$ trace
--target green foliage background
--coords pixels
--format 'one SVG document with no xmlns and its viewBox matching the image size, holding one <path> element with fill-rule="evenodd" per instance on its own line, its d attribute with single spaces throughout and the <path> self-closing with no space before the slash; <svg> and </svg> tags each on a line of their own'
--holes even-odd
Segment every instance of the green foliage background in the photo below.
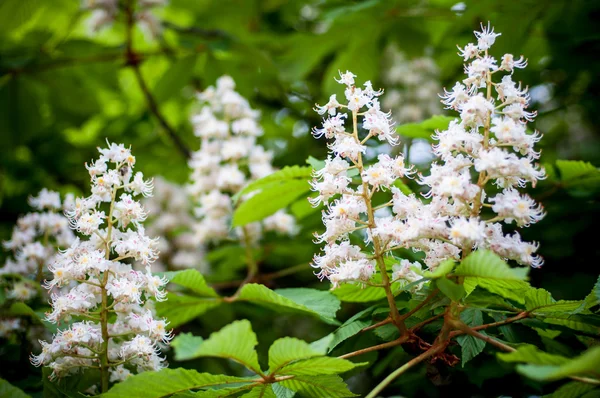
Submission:
<svg viewBox="0 0 600 398">
<path fill-rule="evenodd" d="M 141 71 L 162 115 L 189 149 L 199 148 L 188 121 L 195 106 L 195 92 L 209 86 L 221 75 L 230 74 L 240 90 L 263 115 L 264 146 L 275 151 L 277 166 L 304 164 L 307 157 L 324 158 L 325 144 L 310 137 L 309 129 L 321 122 L 312 105 L 341 90 L 332 79 L 339 69 L 353 71 L 361 81 L 370 80 L 381 88 L 382 50 L 392 41 L 411 57 L 430 53 L 440 66 L 442 85 L 449 87 L 462 76 L 462 62 L 454 46 L 472 41 L 472 31 L 488 19 L 502 35 L 494 47 L 497 56 L 506 52 L 528 57 L 529 67 L 515 76 L 529 86 L 551 87 L 552 96 L 549 102 L 533 104 L 540 113 L 534 126 L 543 133 L 541 160 L 546 163 L 551 177 L 530 193 L 543 204 L 548 214 L 542 222 L 524 231 L 524 239 L 539 241 L 547 265 L 531 272 L 532 285 L 549 289 L 557 299 L 582 299 L 591 289 L 597 277 L 600 246 L 595 243 L 600 212 L 597 190 L 570 184 L 555 163 L 557 159 L 584 160 L 600 166 L 599 106 L 600 36 L 597 21 L 600 11 L 598 2 L 550 1 L 467 1 L 465 11 L 451 11 L 456 0 L 396 1 L 173 0 L 157 13 L 165 23 L 163 37 L 152 41 L 139 30 L 134 33 L 134 51 L 141 55 Z M 161 175 L 183 184 L 189 175 L 186 161 L 151 111 L 124 55 L 124 25 L 120 22 L 96 35 L 88 35 L 84 22 L 88 16 L 74 0 L 2 0 L 0 8 L 0 238 L 7 239 L 18 215 L 29 210 L 25 199 L 43 187 L 86 194 L 88 179 L 83 163 L 93 158 L 105 139 L 131 145 L 138 160 L 137 168 L 149 176 Z M 460 389 L 465 394 L 541 393 L 540 385 L 511 374 L 509 379 L 503 378 L 509 367 L 479 357 L 468 364 L 466 370 L 424 367 L 401 378 L 399 389 L 404 394 L 444 395 Z M 331 331 L 331 327 L 299 315 L 283 315 L 266 309 L 238 304 L 211 312 L 184 328 L 205 336 L 241 316 L 251 319 L 259 340 L 260 356 L 277 337 L 293 336 L 312 342 Z M 266 244 L 269 259 L 264 266 L 272 271 L 309 261 L 316 249 L 309 238 L 320 222 L 315 212 L 304 219 L 302 237 L 279 246 Z M 361 374 L 349 382 L 352 390 L 358 393 L 406 359 L 399 348 L 382 357 L 369 375 Z M 2 377 L 18 378 L 23 386 L 39 378 L 28 366 L 25 348 L 8 368 L 2 363 Z M 308 271 L 277 281 L 276 287 L 313 287 L 327 289 Z M 229 374 L 240 371 L 204 357 L 184 364 L 188 367 Z M 556 348 L 568 352 L 581 348 L 578 341 L 562 341 Z M 347 304 L 337 316 L 342 319 L 356 310 Z M 307 19 L 307 5 L 319 13 Z"/>
</svg>

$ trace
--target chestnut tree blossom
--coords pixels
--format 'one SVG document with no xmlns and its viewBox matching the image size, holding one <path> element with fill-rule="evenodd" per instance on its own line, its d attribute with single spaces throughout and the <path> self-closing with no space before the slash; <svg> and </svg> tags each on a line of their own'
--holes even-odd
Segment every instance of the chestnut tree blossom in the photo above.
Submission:
<svg viewBox="0 0 600 398">
<path fill-rule="evenodd" d="M 261 223 L 255 223 L 230 231 L 230 221 L 234 206 L 233 196 L 251 181 L 267 176 L 274 171 L 272 163 L 273 154 L 257 143 L 257 139 L 263 132 L 259 122 L 260 113 L 251 108 L 247 100 L 236 91 L 233 79 L 228 76 L 222 76 L 217 81 L 215 86 L 211 86 L 197 96 L 203 104 L 200 112 L 192 117 L 195 135 L 201 139 L 201 148 L 192 155 L 189 165 L 192 169 L 191 182 L 188 188 L 196 204 L 195 213 L 200 220 L 195 226 L 197 244 L 217 243 L 229 238 L 250 243 L 257 242 L 264 231 L 273 231 L 283 234 L 293 235 L 297 229 L 294 218 L 282 211 L 267 218 Z"/>
<path fill-rule="evenodd" d="M 99 368 L 101 375 L 101 391 L 107 391 L 109 381 L 119 381 L 131 373 L 159 369 L 165 366 L 158 345 L 168 343 L 171 337 L 166 321 L 154 318 L 151 299 L 164 300 L 165 294 L 162 288 L 168 281 L 152 274 L 150 266 L 157 257 L 157 240 L 146 236 L 143 224 L 147 214 L 135 197 L 152 195 L 152 181 L 146 180 L 141 172 L 134 173 L 135 158 L 123 144 L 109 144 L 107 148 L 99 149 L 100 158 L 88 166 L 92 184 L 90 197 L 76 198 L 71 210 L 67 212 L 71 227 L 82 235 L 65 250 L 59 253 L 48 266 L 54 277 L 45 281 L 45 287 L 50 291 L 52 309 L 45 315 L 48 321 L 55 323 L 77 319 L 67 327 L 58 330 L 51 342 L 41 341 L 42 352 L 31 356 L 31 362 L 37 366 L 49 366 L 52 370 L 51 379 L 60 378 L 76 373 L 85 368 Z M 145 265 L 145 271 L 135 271 L 129 263 L 134 260 Z"/>
</svg>

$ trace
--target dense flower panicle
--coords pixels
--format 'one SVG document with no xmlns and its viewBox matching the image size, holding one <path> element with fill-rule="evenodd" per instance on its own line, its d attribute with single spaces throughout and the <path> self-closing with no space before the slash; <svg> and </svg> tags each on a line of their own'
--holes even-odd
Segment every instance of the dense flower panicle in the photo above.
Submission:
<svg viewBox="0 0 600 398">
<path fill-rule="evenodd" d="M 422 242 L 406 241 L 401 246 L 426 252 L 425 264 L 431 268 L 448 258 L 459 258 L 462 253 L 478 248 L 489 248 L 501 256 L 525 265 L 540 266 L 544 261 L 535 254 L 537 244 L 522 242 L 519 233 L 504 236 L 501 223 L 516 223 L 519 227 L 538 222 L 544 215 L 543 208 L 527 195 L 519 193 L 517 188 L 532 184 L 545 177 L 544 170 L 534 163 L 539 156 L 533 146 L 542 138 L 538 132 L 527 132 L 527 123 L 533 120 L 535 113 L 526 110 L 529 99 L 526 90 L 512 80 L 513 69 L 527 66 L 523 57 L 515 61 L 512 54 L 503 55 L 500 67 L 488 52 L 499 35 L 491 26 L 482 26 L 482 30 L 475 33 L 477 44 L 470 43 L 458 53 L 467 63 L 464 68 L 468 78 L 455 84 L 452 90 L 440 95 L 447 108 L 460 112 L 460 118 L 451 122 L 447 130 L 436 132 L 434 137 L 438 142 L 433 148 L 435 154 L 441 158 L 441 163 L 433 163 L 429 175 L 420 177 L 419 183 L 429 188 L 426 197 L 431 198 L 431 202 L 419 208 L 417 212 L 401 211 L 408 226 L 425 211 L 444 219 L 445 227 L 426 237 L 431 240 L 441 240 L 444 246 Z M 486 193 L 488 183 L 494 183 L 502 191 L 494 195 Z M 400 203 L 409 202 L 398 195 L 393 198 L 399 211 Z M 496 214 L 488 216 L 482 211 L 485 205 Z M 494 82 L 496 74 L 509 71 L 498 82 Z M 420 233 L 415 238 L 420 239 L 424 235 Z M 471 176 L 478 173 L 478 179 Z"/>
<path fill-rule="evenodd" d="M 62 202 L 59 193 L 43 188 L 36 197 L 29 197 L 29 204 L 36 211 L 26 214 L 18 219 L 12 233 L 11 239 L 3 242 L 3 247 L 11 253 L 0 270 L 0 274 L 3 280 L 0 288 L 6 289 L 5 294 L 9 300 L 22 301 L 28 302 L 38 296 L 40 283 L 49 265 L 56 257 L 59 249 L 68 247 L 75 240 L 75 236 L 69 227 L 69 220 L 61 213 L 69 210 L 73 204 L 73 198 L 69 194 Z M 10 323 L 6 325 L 21 325 L 21 323 Z"/>
<path fill-rule="evenodd" d="M 133 371 L 156 370 L 165 366 L 157 345 L 167 343 L 171 337 L 164 320 L 156 319 L 148 306 L 152 297 L 158 301 L 167 299 L 163 288 L 168 280 L 152 275 L 150 265 L 157 257 L 157 240 L 146 236 L 143 224 L 147 214 L 135 197 L 151 195 L 152 181 L 144 180 L 141 173 L 132 174 L 136 159 L 124 145 L 109 144 L 107 148 L 99 149 L 100 157 L 87 167 L 92 181 L 91 197 L 74 199 L 67 213 L 71 227 L 83 235 L 82 239 L 74 239 L 71 245 L 52 259 L 48 267 L 54 276 L 43 283 L 50 292 L 52 309 L 46 315 L 47 320 L 54 323 L 70 320 L 74 316 L 80 316 L 93 321 L 73 322 L 68 329 L 60 329 L 50 343 L 41 341 L 42 352 L 30 358 L 35 366 L 49 366 L 52 370 L 51 378 L 59 378 L 78 372 L 81 368 L 101 365 L 101 353 L 105 352 L 109 360 L 106 371 L 111 373 L 111 380 L 119 380 Z M 105 334 L 99 315 L 104 310 L 117 316 L 107 325 Z M 126 260 L 136 260 L 145 266 L 145 271 L 134 270 Z M 39 199 L 36 203 L 48 203 Z M 136 345 L 133 341 L 145 341 Z"/>
<path fill-rule="evenodd" d="M 314 172 L 314 178 L 310 185 L 317 195 L 309 199 L 312 205 L 316 206 L 323 202 L 326 206 L 322 217 L 325 230 L 322 234 L 315 233 L 315 243 L 326 243 L 322 254 L 315 256 L 311 265 L 318 270 L 317 274 L 320 279 L 328 278 L 336 288 L 342 283 L 353 282 L 364 283 L 369 281 L 375 273 L 377 264 L 364 253 L 362 247 L 350 244 L 350 235 L 371 225 L 368 221 L 371 196 L 378 191 L 388 191 L 398 189 L 393 186 L 397 179 L 410 176 L 414 173 L 411 167 L 407 167 L 402 156 L 393 157 L 383 154 L 379 156 L 377 162 L 368 167 L 363 167 L 362 155 L 366 150 L 366 145 L 370 137 L 385 140 L 394 146 L 398 141 L 390 115 L 381 111 L 378 97 L 382 94 L 381 90 L 374 90 L 370 82 L 366 82 L 362 88 L 355 86 L 355 75 L 348 71 L 340 74 L 339 83 L 345 85 L 345 96 L 348 104 L 341 104 L 333 96 L 325 106 L 316 106 L 316 111 L 321 114 L 327 113 L 329 117 L 323 121 L 323 128 L 313 128 L 313 135 L 318 138 L 334 139 L 328 146 L 332 153 L 326 160 L 323 168 Z M 374 221 L 375 225 L 368 228 L 365 238 L 365 246 L 372 244 L 374 240 L 391 239 L 390 231 L 394 230 L 394 222 L 387 217 L 377 217 Z M 362 184 L 354 184 L 351 177 L 357 174 L 351 174 L 358 168 L 363 172 L 359 175 Z M 344 125 L 346 120 L 352 120 L 353 128 L 352 132 L 347 132 Z M 363 138 L 359 138 L 358 125 L 359 117 L 365 132 Z"/>
<path fill-rule="evenodd" d="M 354 75 L 349 72 L 343 73 L 338 81 L 346 86 L 347 105 L 332 100 L 325 106 L 316 108 L 319 113 L 330 115 L 321 128 L 315 128 L 312 135 L 334 140 L 329 146 L 332 153 L 322 169 L 314 173 L 312 188 L 317 194 L 310 201 L 315 206 L 323 202 L 327 205 L 323 215 L 324 232 L 316 235 L 316 243 L 327 243 L 322 254 L 314 257 L 312 266 L 320 270 L 317 276 L 329 278 L 335 287 L 345 282 L 367 283 L 376 271 L 369 258 L 378 259 L 401 247 L 425 254 L 423 260 L 412 263 L 405 259 L 393 267 L 392 279 L 406 284 L 418 281 L 420 271 L 426 267 L 432 270 L 445 260 L 458 260 L 476 249 L 490 249 L 503 258 L 538 268 L 544 261 L 536 253 L 539 245 L 522 241 L 519 233 L 504 234 L 503 224 L 515 223 L 520 228 L 540 221 L 544 215 L 543 208 L 530 197 L 517 191 L 529 183 L 533 186 L 545 177 L 544 170 L 534 162 L 540 156 L 533 147 L 540 139 L 540 133 L 527 131 L 527 125 L 536 115 L 526 110 L 529 99 L 525 89 L 511 80 L 513 71 L 526 65 L 522 57 L 516 62 L 511 54 L 504 55 L 500 68 L 488 52 L 499 35 L 489 25 L 476 34 L 477 44 L 469 44 L 458 54 L 469 62 L 464 66 L 467 77 L 441 96 L 443 104 L 459 113 L 460 117 L 451 122 L 446 130 L 436 132 L 433 151 L 441 160 L 432 164 L 428 174 L 418 176 L 416 181 L 426 189 L 421 198 L 414 194 L 405 195 L 397 186 L 397 179 L 411 176 L 412 170 L 401 157 L 393 158 L 382 154 L 373 165 L 364 166 L 362 156 L 368 143 L 368 138 L 375 136 L 368 122 L 364 121 L 361 126 L 369 131 L 365 138 L 359 138 L 357 124 L 361 116 L 366 120 L 372 109 L 380 110 L 377 96 L 354 86 Z M 391 200 L 376 207 L 370 201 L 376 191 L 390 191 Z M 352 234 L 360 235 L 366 243 L 361 247 L 348 245 Z M 355 188 L 352 178 L 354 169 L 361 171 L 359 185 Z M 353 130 L 347 133 L 342 122 L 353 119 Z M 504 74 L 499 82 L 493 82 L 497 74 Z M 419 290 L 422 284 L 415 284 L 412 291 Z M 372 209 L 388 210 L 382 215 Z M 351 111 L 351 117 L 346 115 L 345 110 Z M 364 253 L 374 253 L 371 258 Z"/>
<path fill-rule="evenodd" d="M 423 56 L 410 59 L 394 45 L 390 45 L 385 49 L 384 60 L 384 68 L 382 72 L 383 81 L 386 85 L 386 93 L 381 102 L 385 109 L 391 109 L 392 115 L 405 123 L 418 122 L 440 113 L 440 104 L 435 99 L 436 94 L 440 91 L 439 70 L 433 59 L 427 56 Z"/>
<path fill-rule="evenodd" d="M 235 83 L 230 76 L 221 76 L 214 85 L 197 95 L 203 105 L 199 113 L 191 118 L 195 135 L 201 139 L 201 148 L 192 155 L 189 165 L 192 169 L 191 180 L 188 190 L 194 199 L 196 216 L 201 220 L 194 225 L 196 244 L 217 243 L 230 237 L 231 232 L 236 239 L 241 239 L 241 230 L 230 231 L 230 219 L 233 209 L 233 196 L 249 182 L 267 176 L 273 172 L 272 162 L 273 154 L 257 143 L 257 139 L 263 132 L 259 122 L 260 113 L 251 108 L 247 100 L 235 91 Z M 243 229 L 252 234 L 249 239 L 253 241 L 259 240 L 263 230 L 292 235 L 296 233 L 297 229 L 294 219 L 282 211 L 260 223 Z"/>
<path fill-rule="evenodd" d="M 202 245 L 197 244 L 193 230 L 196 220 L 193 214 L 193 206 L 185 187 L 168 181 L 159 177 L 154 180 L 154 195 L 143 200 L 143 204 L 149 215 L 148 220 L 144 223 L 146 227 L 146 233 L 151 236 L 160 236 L 158 246 L 159 256 L 152 266 L 155 271 L 177 270 L 191 268 L 199 269 L 201 272 L 206 270 L 205 249 Z"/>
</svg>

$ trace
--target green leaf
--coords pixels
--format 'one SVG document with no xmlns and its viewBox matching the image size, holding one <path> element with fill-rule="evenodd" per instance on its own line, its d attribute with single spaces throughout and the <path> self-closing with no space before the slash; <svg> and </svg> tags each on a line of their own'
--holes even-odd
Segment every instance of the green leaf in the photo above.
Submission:
<svg viewBox="0 0 600 398">
<path fill-rule="evenodd" d="M 223 388 L 202 390 L 195 392 L 189 391 L 178 393 L 172 396 L 172 398 L 221 398 L 226 397 L 233 396 L 245 391 L 249 390 L 259 383 L 249 383 L 243 385 L 240 387 Z"/>
<path fill-rule="evenodd" d="M 339 94 L 338 99 L 343 97 L 343 92 L 344 86 L 333 79 L 339 77 L 339 71 L 351 70 L 362 82 L 376 78 L 379 74 L 381 52 L 373 43 L 377 41 L 382 32 L 382 25 L 376 24 L 369 27 L 369 35 L 360 35 L 356 36 L 338 51 L 337 50 L 335 59 L 329 65 L 324 73 L 322 83 L 322 92 L 327 93 L 335 93 Z"/>
<path fill-rule="evenodd" d="M 271 386 L 277 398 L 292 398 L 295 396 L 295 392 L 285 387 L 284 387 L 278 383 L 273 383 Z"/>
<path fill-rule="evenodd" d="M 240 204 L 234 212 L 232 224 L 234 227 L 245 225 L 252 222 L 261 220 L 270 215 L 294 202 L 299 196 L 306 193 L 310 190 L 310 186 L 307 180 L 289 180 L 270 185 Z"/>
<path fill-rule="evenodd" d="M 562 356 L 544 352 L 534 345 L 526 344 L 518 347 L 517 350 L 509 353 L 497 353 L 498 358 L 505 362 L 524 362 L 539 365 L 561 365 L 567 362 L 569 360 Z"/>
<path fill-rule="evenodd" d="M 66 397 L 73 398 L 78 398 L 81 396 L 79 391 L 84 391 L 94 385 L 98 385 L 100 382 L 100 374 L 97 370 L 91 369 L 85 369 L 78 373 L 77 377 L 67 377 L 51 381 L 49 378 L 52 372 L 52 370 L 48 367 L 43 367 L 42 374 L 43 394 L 44 398 L 62 398 Z"/>
<path fill-rule="evenodd" d="M 328 347 L 328 353 L 332 350 L 338 345 L 349 338 L 357 334 L 364 328 L 372 324 L 370 323 L 372 322 L 365 320 L 358 319 L 351 322 L 344 324 L 337 329 L 331 334 L 332 338 L 329 342 Z"/>
<path fill-rule="evenodd" d="M 342 301 L 347 302 L 365 302 L 376 301 L 385 298 L 386 294 L 384 289 L 380 287 L 370 286 L 361 287 L 360 285 L 345 283 L 333 290 L 332 293 Z"/>
<path fill-rule="evenodd" d="M 457 341 L 461 347 L 461 352 L 462 366 L 464 367 L 466 363 L 482 352 L 487 342 L 472 336 L 468 335 L 461 335 L 457 337 Z M 479 333 L 481 333 L 485 335 L 484 331 Z"/>
<path fill-rule="evenodd" d="M 30 398 L 30 396 L 22 391 L 22 390 L 12 385 L 6 380 L 0 378 L 0 397 L 23 398 Z"/>
<path fill-rule="evenodd" d="M 486 344 L 485 341 L 469 335 L 461 335 L 457 337 L 457 341 L 461 347 L 461 353 L 462 365 L 463 367 L 469 361 L 482 352 Z M 480 309 L 466 308 L 460 315 L 461 321 L 471 327 L 478 326 L 483 324 L 483 315 Z M 479 332 L 481 333 L 485 335 L 485 332 Z"/>
<path fill-rule="evenodd" d="M 116 384 L 106 393 L 101 395 L 104 398 L 159 398 L 166 397 L 179 392 L 196 389 L 225 387 L 238 384 L 250 384 L 251 380 L 244 378 L 221 375 L 214 375 L 206 373 L 198 373 L 197 371 L 189 369 L 178 368 L 176 369 L 166 369 L 156 372 L 145 372 L 128 378 L 124 381 Z"/>
<path fill-rule="evenodd" d="M 259 364 L 257 354 L 254 348 L 257 344 L 257 339 L 249 321 L 245 320 L 238 320 L 224 327 L 219 331 L 213 333 L 205 340 L 198 336 L 194 336 L 188 333 L 181 334 L 174 339 L 171 344 L 175 350 L 175 358 L 178 360 L 187 360 L 202 357 L 213 357 L 228 358 L 240 363 L 257 374 L 262 373 Z"/>
<path fill-rule="evenodd" d="M 591 164 L 591 163 L 578 160 L 557 160 L 556 165 L 559 171 L 563 187 L 584 186 L 595 188 L 600 184 L 600 170 Z"/>
<path fill-rule="evenodd" d="M 341 308 L 340 300 L 333 294 L 329 291 L 306 288 L 287 288 L 283 289 L 278 289 L 274 291 L 276 293 L 291 300 L 296 303 L 304 306 L 315 312 L 325 319 L 335 321 L 337 311 Z"/>
<path fill-rule="evenodd" d="M 436 280 L 436 284 L 437 288 L 439 288 L 442 293 L 452 300 L 459 301 L 465 294 L 465 290 L 463 286 L 456 283 L 449 279 L 445 278 L 441 278 Z"/>
<path fill-rule="evenodd" d="M 479 250 L 472 253 L 466 258 L 461 263 L 455 270 L 454 275 L 465 277 L 463 284 L 468 296 L 477 286 L 484 288 L 503 297 L 514 300 L 520 303 L 524 302 L 524 295 L 526 291 L 530 289 L 530 285 L 524 281 L 527 278 L 528 268 L 511 268 L 498 256 L 494 253 L 488 250 Z"/>
<path fill-rule="evenodd" d="M 573 381 L 574 382 L 567 383 L 563 385 L 550 395 L 545 397 L 556 398 L 580 398 L 586 393 L 596 388 L 597 386 L 581 382 Z"/>
<path fill-rule="evenodd" d="M 541 381 L 549 381 L 558 380 L 566 377 L 575 376 L 590 376 L 598 378 L 600 375 L 600 347 L 596 346 L 588 350 L 581 355 L 573 359 L 568 360 L 562 364 L 552 365 L 527 364 L 517 366 L 517 370 L 522 374 L 530 378 Z"/>
<path fill-rule="evenodd" d="M 325 167 L 325 162 L 326 161 L 317 159 L 312 156 L 310 156 L 306 159 L 306 163 L 310 165 L 311 166 L 313 170 L 320 170 Z"/>
<path fill-rule="evenodd" d="M 171 293 L 167 293 L 167 300 L 158 302 L 156 304 L 156 311 L 160 317 L 166 317 L 169 322 L 169 327 L 176 327 L 186 323 L 195 318 L 203 314 L 209 310 L 222 304 L 221 300 L 213 298 L 202 298 L 186 295 L 182 295 Z"/>
<path fill-rule="evenodd" d="M 36 312 L 30 307 L 26 304 L 22 302 L 15 302 L 11 304 L 8 313 L 12 316 L 26 316 L 30 317 L 34 321 L 40 323 L 43 321 Z"/>
<path fill-rule="evenodd" d="M 263 384 L 265 385 L 258 386 L 253 388 L 250 392 L 243 395 L 240 397 L 251 398 L 277 398 L 270 384 Z"/>
<path fill-rule="evenodd" d="M 297 313 L 316 317 L 329 324 L 340 324 L 333 316 L 339 307 L 339 301 L 328 292 L 319 291 L 315 289 L 303 289 L 307 295 L 299 304 L 285 296 L 271 290 L 263 285 L 250 283 L 243 286 L 236 301 L 247 301 L 281 312 Z M 283 294 L 287 294 L 291 297 L 298 298 L 296 293 L 291 293 L 283 289 Z M 322 304 L 314 301 L 316 297 L 327 301 Z"/>
<path fill-rule="evenodd" d="M 571 313 L 579 309 L 583 303 L 583 301 L 568 301 L 564 300 L 558 301 L 554 300 L 549 292 L 543 289 L 530 289 L 525 294 L 524 300 L 525 300 L 525 308 L 533 314 L 553 313 L 556 312 Z"/>
<path fill-rule="evenodd" d="M 312 398 L 337 398 L 354 397 L 356 395 L 349 391 L 347 386 L 339 376 L 333 375 L 328 375 L 324 376 L 311 377 L 305 376 L 298 376 L 292 379 L 280 382 L 281 385 L 292 390 L 300 393 L 304 396 Z"/>
<path fill-rule="evenodd" d="M 357 366 L 357 364 L 344 359 L 332 357 L 319 357 L 315 358 L 300 360 L 285 366 L 276 373 L 286 375 L 309 376 L 314 376 L 336 374 L 342 373 L 350 370 Z"/>
<path fill-rule="evenodd" d="M 459 276 L 474 277 L 498 280 L 517 280 L 522 281 L 527 279 L 528 268 L 511 268 L 496 254 L 488 250 L 477 250 L 465 258 L 457 268 L 454 274 Z"/>
<path fill-rule="evenodd" d="M 312 167 L 304 166 L 292 165 L 294 166 L 287 166 L 269 175 L 257 180 L 251 182 L 247 185 L 234 196 L 234 200 L 236 200 L 240 197 L 248 193 L 261 189 L 267 188 L 276 184 L 292 180 L 309 180 L 312 176 Z"/>
<path fill-rule="evenodd" d="M 600 329 L 599 324 L 598 326 L 597 321 L 592 323 L 592 321 L 595 319 L 579 315 L 573 315 L 558 313 L 554 312 L 554 313 L 544 315 L 544 322 L 548 324 L 560 325 L 575 330 L 589 333 L 594 334 L 598 334 Z"/>
<path fill-rule="evenodd" d="M 420 274 L 429 279 L 434 279 L 443 278 L 453 270 L 456 263 L 454 260 L 449 259 L 440 263 L 437 268 L 433 271 L 425 271 Z"/>
<path fill-rule="evenodd" d="M 289 337 L 285 337 L 275 341 L 269 349 L 269 369 L 271 373 L 280 368 L 296 360 L 305 359 L 321 356 L 324 355 L 313 348 L 307 343 L 298 339 Z"/>
<path fill-rule="evenodd" d="M 409 123 L 401 125 L 396 128 L 397 133 L 403 136 L 411 138 L 423 138 L 432 141 L 432 134 L 437 130 L 443 130 L 447 129 L 450 122 L 456 118 L 452 117 L 436 115 L 419 123 Z"/>
<path fill-rule="evenodd" d="M 187 270 L 159 273 L 156 275 L 164 276 L 172 283 L 182 286 L 201 296 L 210 297 L 219 297 L 215 290 L 207 284 L 202 274 L 197 269 L 185 269 Z"/>
<path fill-rule="evenodd" d="M 193 54 L 179 59 L 174 62 L 161 77 L 157 82 L 154 88 L 153 93 L 156 100 L 159 104 L 168 100 L 175 95 L 179 95 L 184 86 L 190 82 L 197 59 L 197 54 Z"/>
<path fill-rule="evenodd" d="M 582 306 L 579 311 L 587 310 L 599 304 L 600 304 L 600 277 L 599 277 L 594 286 L 592 290 L 586 297 L 583 302 Z"/>
</svg>

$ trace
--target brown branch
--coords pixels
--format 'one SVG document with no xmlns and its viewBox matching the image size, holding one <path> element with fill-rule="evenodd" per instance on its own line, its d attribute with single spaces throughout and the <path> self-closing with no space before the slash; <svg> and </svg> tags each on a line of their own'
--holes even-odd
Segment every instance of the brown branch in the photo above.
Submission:
<svg viewBox="0 0 600 398">
<path fill-rule="evenodd" d="M 489 328 L 501 326 L 523 319 L 528 317 L 531 315 L 527 312 L 522 312 L 517 315 L 513 317 L 500 321 L 492 323 L 471 327 L 469 329 L 474 331 L 483 330 Z M 463 329 L 459 329 L 450 333 L 450 337 L 454 337 L 466 333 Z"/>
<path fill-rule="evenodd" d="M 175 145 L 180 152 L 184 155 L 187 160 L 191 157 L 191 152 L 167 121 L 161 113 L 157 102 L 142 75 L 140 67 L 141 59 L 137 53 L 133 50 L 133 29 L 135 25 L 134 12 L 132 1 L 130 0 L 126 2 L 124 9 L 126 20 L 126 48 L 125 53 L 127 65 L 131 66 L 139 86 L 145 97 L 149 109 L 154 115 Z"/>
<path fill-rule="evenodd" d="M 446 314 L 442 313 L 441 313 L 419 323 L 413 326 L 409 329 L 412 332 L 414 332 L 418 330 L 424 326 L 444 316 Z"/>
<path fill-rule="evenodd" d="M 406 334 L 395 340 L 374 346 L 369 347 L 345 354 L 338 357 L 344 359 L 364 354 L 366 353 L 380 350 L 396 346 L 406 343 L 410 339 L 411 335 Z"/>
<path fill-rule="evenodd" d="M 516 349 L 501 342 L 491 337 L 492 336 L 485 335 L 475 330 L 465 324 L 461 322 L 454 322 L 455 326 L 459 328 L 464 334 L 470 335 L 484 341 L 502 350 L 511 352 L 516 351 Z"/>
<path fill-rule="evenodd" d="M 400 316 L 400 319 L 404 321 L 405 320 L 421 309 L 434 298 L 439 293 L 439 289 L 436 289 L 431 293 L 420 303 L 413 309 L 408 312 L 407 313 Z"/>
<path fill-rule="evenodd" d="M 372 325 L 366 327 L 360 330 L 360 333 L 375 329 L 393 322 L 393 320 L 388 316 L 387 318 L 383 320 Z"/>
<path fill-rule="evenodd" d="M 303 263 L 278 271 L 261 275 L 262 274 L 256 274 L 253 279 L 254 282 L 264 284 L 273 280 L 290 275 L 294 274 L 301 271 L 309 269 L 306 263 Z M 246 279 L 242 280 L 225 281 L 221 282 L 210 283 L 210 286 L 216 289 L 221 289 L 238 287 L 246 281 Z"/>
</svg>

